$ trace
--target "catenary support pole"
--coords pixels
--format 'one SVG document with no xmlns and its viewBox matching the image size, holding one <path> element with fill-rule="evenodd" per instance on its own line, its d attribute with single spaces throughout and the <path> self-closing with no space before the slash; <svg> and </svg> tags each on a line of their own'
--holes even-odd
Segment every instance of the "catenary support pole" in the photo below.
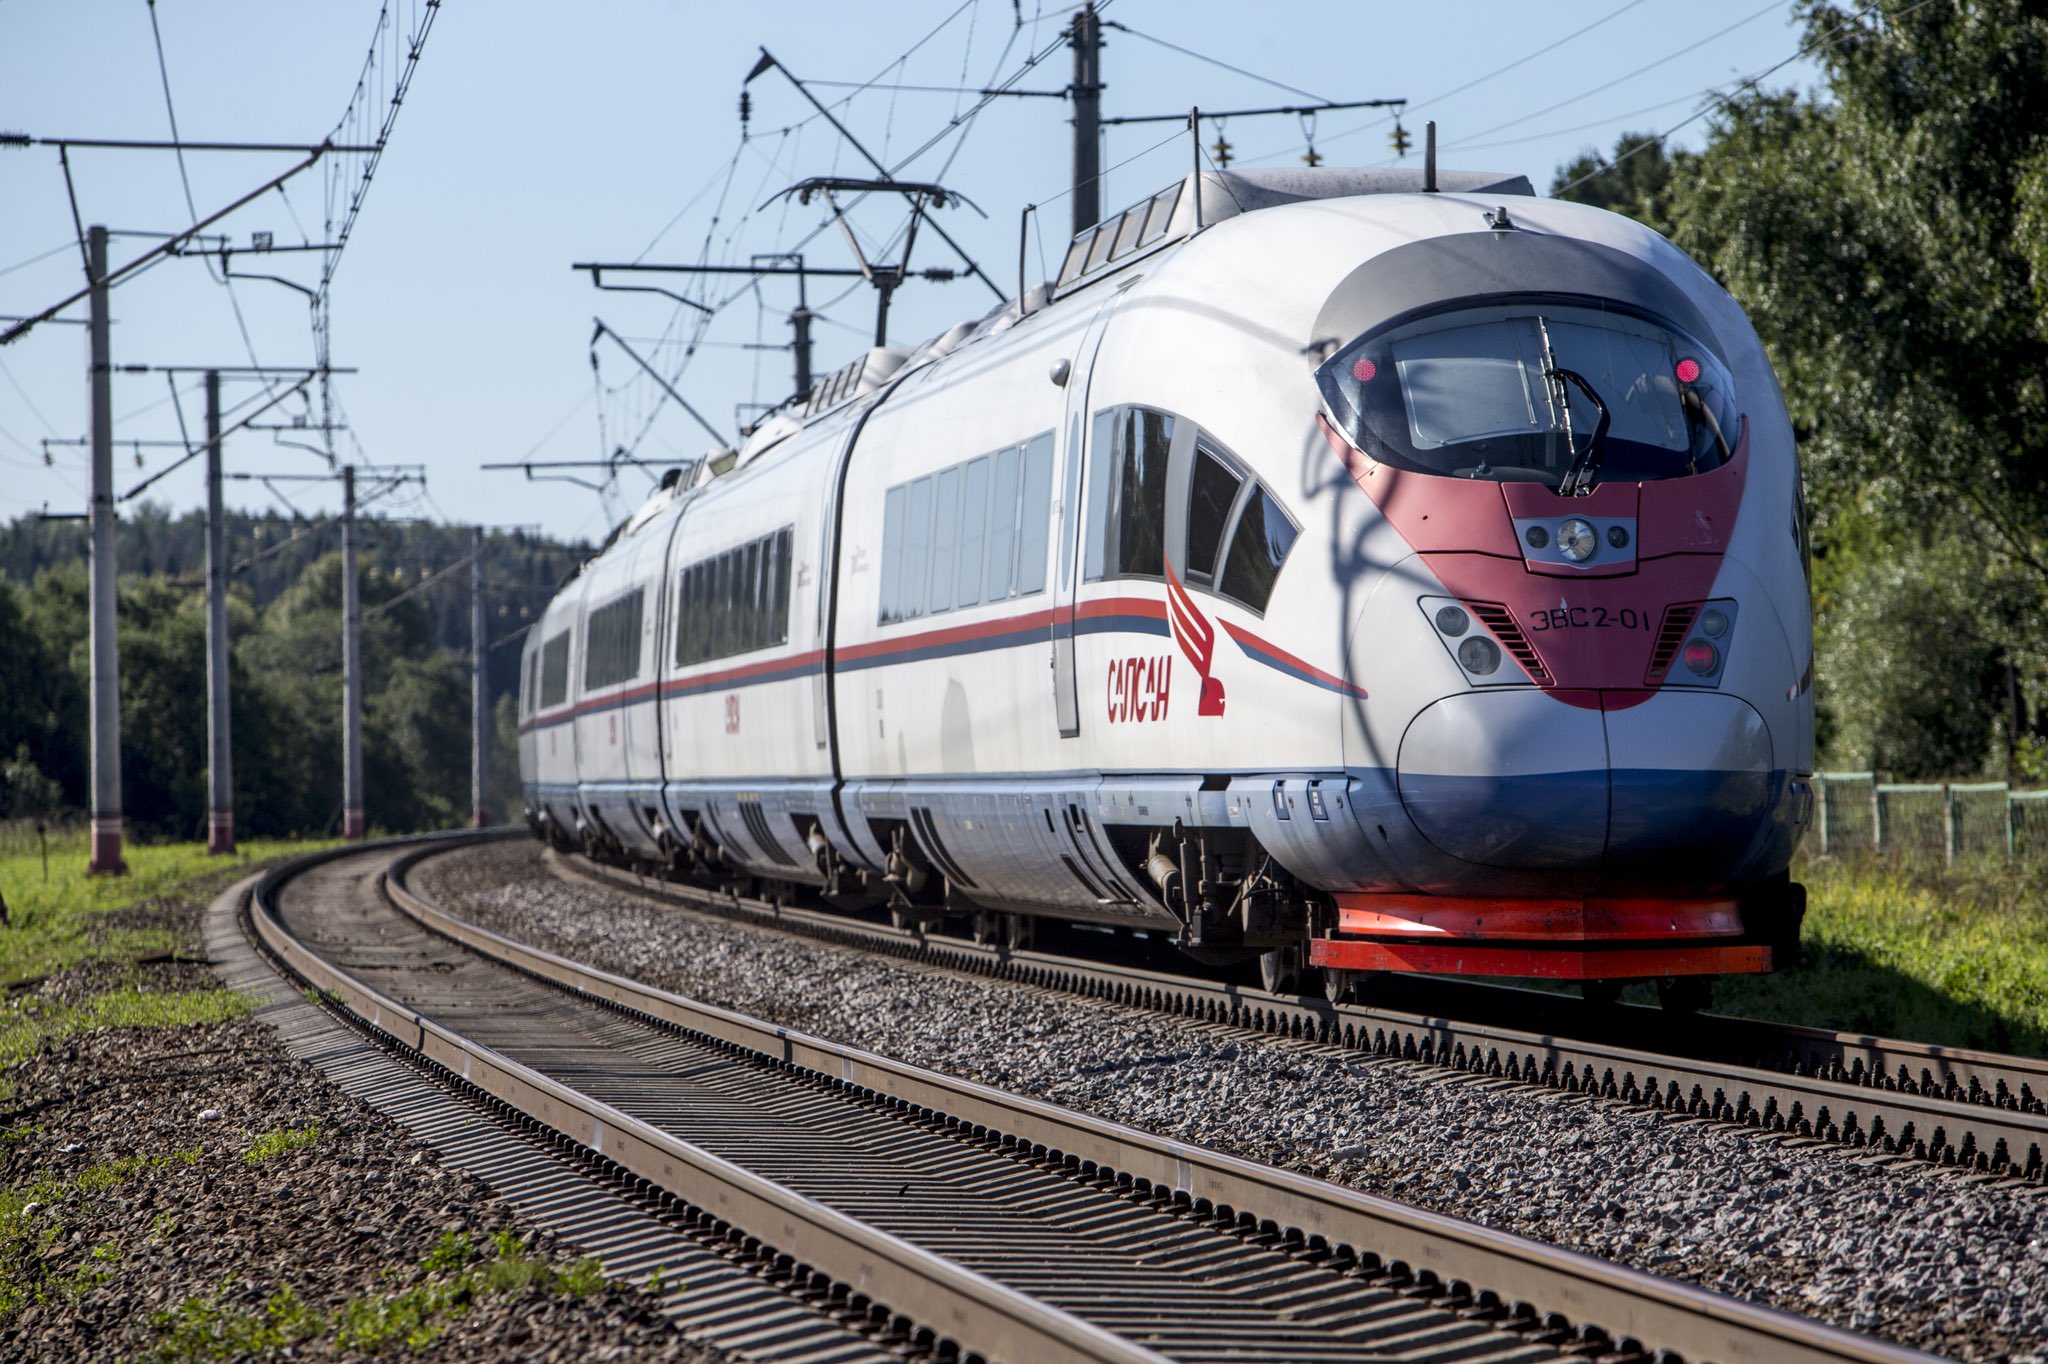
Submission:
<svg viewBox="0 0 2048 1364">
<path fill-rule="evenodd" d="M 221 855 L 234 853 L 233 793 L 230 726 L 230 692 L 226 594 L 227 565 L 225 556 L 222 493 L 222 445 L 219 370 L 209 370 L 205 376 L 207 503 L 206 541 L 209 804 L 207 845 L 209 854 Z"/>
<path fill-rule="evenodd" d="M 120 707 L 116 614 L 117 592 L 117 560 L 112 463 L 111 375 L 107 275 L 108 229 L 96 224 L 88 232 L 91 453 L 90 672 L 92 788 L 92 843 L 88 869 L 91 874 L 125 873 L 121 787 Z"/>
<path fill-rule="evenodd" d="M 471 773 L 473 827 L 481 829 L 489 826 L 486 802 L 487 765 L 490 736 L 490 714 L 487 695 L 485 621 L 483 585 L 484 530 L 478 526 L 473 532 L 470 570 L 472 655 L 471 664 L 472 698 L 472 750 Z"/>
<path fill-rule="evenodd" d="M 1075 13 L 1070 32 L 1074 58 L 1072 97 L 1074 109 L 1072 161 L 1073 165 L 1072 222 L 1075 236 L 1098 223 L 1100 216 L 1100 57 L 1101 37 L 1100 22 L 1092 2 Z"/>
<path fill-rule="evenodd" d="M 342 835 L 347 840 L 363 839 L 366 828 L 363 794 L 362 745 L 362 684 L 360 650 L 361 615 L 355 546 L 356 468 L 352 464 L 343 468 L 344 504 L 342 522 L 343 584 L 343 704 L 344 770 Z"/>
</svg>

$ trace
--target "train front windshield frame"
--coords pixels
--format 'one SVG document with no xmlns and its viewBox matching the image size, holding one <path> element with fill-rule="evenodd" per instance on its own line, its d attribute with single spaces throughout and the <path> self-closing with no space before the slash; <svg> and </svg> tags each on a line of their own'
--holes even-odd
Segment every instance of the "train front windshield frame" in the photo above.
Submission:
<svg viewBox="0 0 2048 1364">
<path fill-rule="evenodd" d="M 1605 306 L 1547 300 L 1458 305 L 1376 328 L 1342 348 L 1316 371 L 1331 418 L 1363 452 L 1386 464 L 1428 474 L 1500 481 L 1539 481 L 1556 489 L 1581 459 L 1596 461 L 1595 482 L 1661 480 L 1708 471 L 1723 464 L 1739 441 L 1740 415 L 1726 367 L 1708 348 L 1676 327 L 1649 316 Z M 1588 388 L 1607 409 L 1608 429 L 1593 451 L 1601 414 Z"/>
</svg>

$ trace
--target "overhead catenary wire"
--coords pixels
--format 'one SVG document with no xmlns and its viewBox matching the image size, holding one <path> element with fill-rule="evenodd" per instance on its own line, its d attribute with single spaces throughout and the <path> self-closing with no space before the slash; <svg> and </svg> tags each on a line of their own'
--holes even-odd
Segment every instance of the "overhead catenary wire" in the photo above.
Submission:
<svg viewBox="0 0 2048 1364">
<path fill-rule="evenodd" d="M 1402 113 L 1414 113 L 1432 109 L 1445 101 L 1472 90 L 1554 51 L 1601 27 L 1642 4 L 1645 0 L 1626 0 L 1623 4 L 1558 39 L 1450 89 L 1410 103 Z M 1319 145 L 1328 146 L 1385 125 L 1387 118 L 1379 117 L 1356 126 L 1319 137 Z M 1303 149 L 1303 144 L 1277 152 L 1249 158 L 1246 164 L 1255 164 L 1282 156 L 1292 156 Z"/>
</svg>

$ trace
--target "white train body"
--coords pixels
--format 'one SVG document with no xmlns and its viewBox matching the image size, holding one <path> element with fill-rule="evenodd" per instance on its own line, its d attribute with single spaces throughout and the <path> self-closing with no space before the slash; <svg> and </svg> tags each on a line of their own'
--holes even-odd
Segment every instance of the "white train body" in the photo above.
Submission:
<svg viewBox="0 0 2048 1364">
<path fill-rule="evenodd" d="M 1796 451 L 1776 382 L 1741 310 L 1693 264 L 1647 228 L 1594 208 L 1534 198 L 1519 179 L 1445 177 L 1460 192 L 1422 193 L 1397 173 L 1202 176 L 1199 231 L 1192 179 L 1077 242 L 1055 297 L 957 328 L 910 356 L 876 351 L 758 432 L 728 473 L 664 489 L 564 591 L 529 642 L 521 701 L 521 775 L 535 828 L 602 852 L 891 900 L 916 914 L 977 910 L 1144 926 L 1208 951 L 1296 952 L 1323 966 L 1617 978 L 1768 969 L 1798 920 L 1785 872 L 1809 811 L 1812 649 Z"/>
</svg>

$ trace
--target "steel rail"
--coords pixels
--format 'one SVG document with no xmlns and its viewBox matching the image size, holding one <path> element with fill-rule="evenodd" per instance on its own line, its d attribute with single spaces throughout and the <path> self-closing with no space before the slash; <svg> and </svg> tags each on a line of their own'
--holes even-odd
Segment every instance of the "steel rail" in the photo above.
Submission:
<svg viewBox="0 0 2048 1364">
<path fill-rule="evenodd" d="M 475 1043 L 375 990 L 303 945 L 280 921 L 273 905 L 279 886 L 311 866 L 366 852 L 357 846 L 290 862 L 266 874 L 251 896 L 250 919 L 261 944 L 311 987 L 409 1050 L 658 1188 L 684 1198 L 940 1335 L 991 1359 L 1058 1364 L 1166 1364 L 1164 1357 L 787 1189 Z"/>
<path fill-rule="evenodd" d="M 1038 952 L 986 946 L 817 911 L 710 892 L 579 859 L 567 871 L 695 907 L 866 948 L 1131 1005 L 1602 1097 L 2034 1181 L 2048 1180 L 2048 1117 L 2037 1097 L 2048 1093 L 2048 1064 L 2029 1059 L 1744 1021 L 1696 1017 L 1699 1035 L 1681 1039 L 1660 1010 L 1622 1010 L 1616 1027 L 1672 1047 L 1691 1042 L 1690 1055 L 1482 1020 L 1268 993 L 1250 986 Z M 1541 1006 L 1559 1023 L 1558 997 L 1460 983 L 1446 988 L 1465 1002 L 1485 999 L 1490 1015 L 1521 1014 Z"/>
<path fill-rule="evenodd" d="M 1596 1326 L 1612 1340 L 1672 1351 L 1687 1359 L 1813 1361 L 1925 1361 L 1933 1356 L 1617 1264 L 963 1080 L 693 1000 L 524 944 L 459 918 L 407 888 L 405 875 L 433 849 L 404 853 L 388 870 L 383 887 L 397 907 L 429 931 L 565 990 L 874 1094 L 922 1113 L 1027 1144 L 1048 1157 L 1151 1188 L 1155 1200 L 1188 1198 L 1266 1239 L 1331 1246 L 1339 1257 L 1372 1255 L 1471 1300 L 1481 1293 Z"/>
</svg>

